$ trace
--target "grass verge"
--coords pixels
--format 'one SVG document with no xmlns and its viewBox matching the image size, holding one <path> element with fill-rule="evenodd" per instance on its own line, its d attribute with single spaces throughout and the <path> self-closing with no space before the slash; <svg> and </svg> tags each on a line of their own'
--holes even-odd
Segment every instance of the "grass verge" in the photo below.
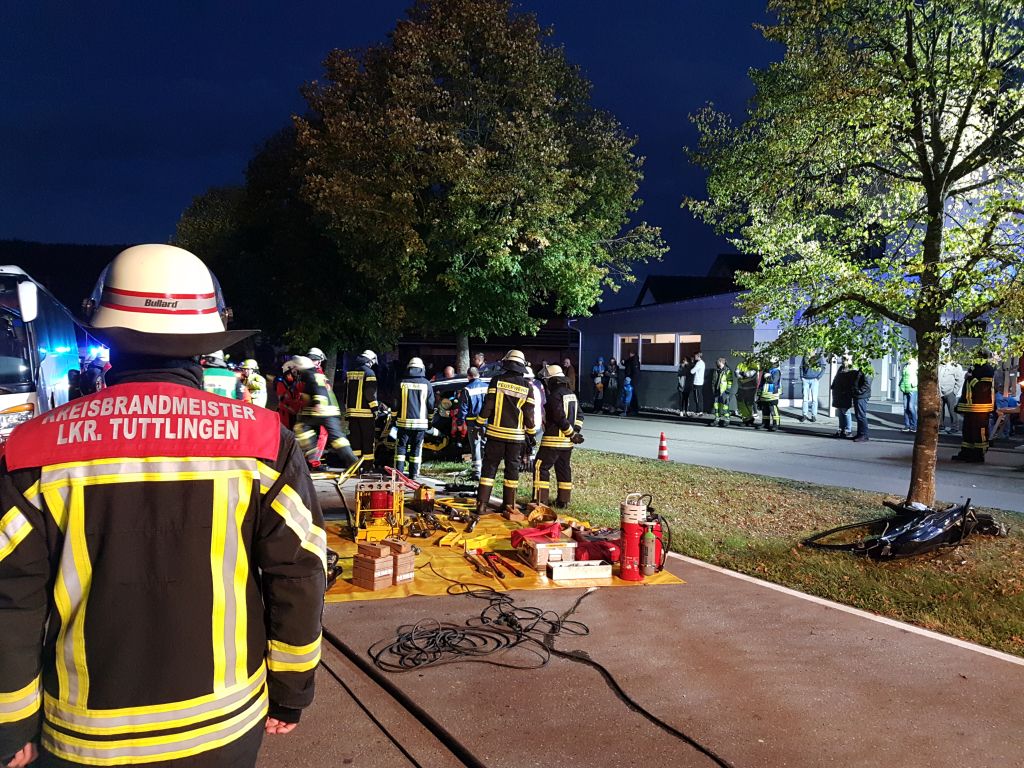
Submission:
<svg viewBox="0 0 1024 768">
<path fill-rule="evenodd" d="M 1009 512 L 996 515 L 1013 527 L 1009 538 L 971 537 L 961 546 L 906 560 L 878 563 L 843 553 L 828 553 L 804 548 L 798 543 L 810 534 L 847 523 L 885 515 L 879 494 L 764 477 L 729 471 L 578 449 L 573 456 L 574 487 L 570 513 L 595 525 L 618 526 L 618 505 L 628 491 L 652 492 L 656 510 L 669 519 L 673 535 L 673 551 L 818 596 L 1024 657 L 1024 519 Z M 457 471 L 457 465 L 429 465 L 430 473 Z M 529 476 L 522 475 L 521 497 L 529 493 Z"/>
</svg>

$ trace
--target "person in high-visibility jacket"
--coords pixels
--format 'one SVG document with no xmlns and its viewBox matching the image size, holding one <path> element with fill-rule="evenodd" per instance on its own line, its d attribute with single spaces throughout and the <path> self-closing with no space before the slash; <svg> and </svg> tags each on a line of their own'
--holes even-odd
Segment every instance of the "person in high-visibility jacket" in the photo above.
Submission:
<svg viewBox="0 0 1024 768">
<path fill-rule="evenodd" d="M 468 440 L 470 447 L 473 479 L 479 482 L 482 466 L 482 455 L 484 440 L 484 428 L 480 417 L 489 384 L 480 377 L 480 370 L 474 366 L 469 368 L 467 375 L 468 379 L 466 387 L 459 394 L 459 420 L 466 427 Z"/>
<path fill-rule="evenodd" d="M 520 463 L 523 444 L 536 444 L 533 389 L 525 377 L 526 363 L 523 352 L 511 349 L 502 360 L 503 372 L 490 380 L 480 417 L 484 425 L 487 440 L 484 452 L 481 476 L 478 487 L 476 513 L 466 530 L 472 531 L 480 515 L 486 513 L 498 466 L 504 462 L 503 507 L 514 507 L 520 471 Z"/>
<path fill-rule="evenodd" d="M 716 363 L 716 367 L 712 372 L 711 381 L 714 404 L 713 420 L 708 425 L 712 426 L 725 427 L 729 425 L 731 418 L 730 400 L 731 392 L 734 381 L 734 375 L 725 358 L 720 356 Z"/>
<path fill-rule="evenodd" d="M 326 536 L 317 496 L 295 441 L 272 412 L 205 392 L 199 355 L 255 333 L 224 330 L 222 299 L 208 268 L 193 254 L 170 245 L 142 245 L 122 251 L 106 269 L 89 306 L 91 332 L 109 344 L 115 355 L 110 387 L 61 406 L 14 429 L 0 465 L 0 696 L 0 763 L 24 767 L 41 754 L 41 766 L 118 765 L 200 766 L 215 768 L 254 767 L 263 734 L 289 733 L 313 698 L 325 584 Z"/>
<path fill-rule="evenodd" d="M 781 389 L 781 371 L 774 359 L 769 365 L 768 369 L 763 372 L 757 391 L 757 400 L 762 416 L 762 422 L 757 428 L 763 426 L 769 431 L 774 431 L 778 428 L 780 421 L 780 413 L 778 405 Z"/>
<path fill-rule="evenodd" d="M 201 357 L 201 361 L 203 368 L 203 383 L 205 391 L 224 397 L 240 400 L 245 399 L 245 392 L 241 379 L 237 373 L 227 367 L 223 351 L 218 350 Z"/>
<path fill-rule="evenodd" d="M 373 351 L 367 349 L 356 360 L 356 368 L 347 372 L 345 414 L 348 422 L 349 437 L 356 458 L 363 457 L 371 461 L 374 456 L 374 430 L 375 416 L 379 406 L 377 398 L 377 379 L 372 366 L 377 365 L 377 357 Z"/>
<path fill-rule="evenodd" d="M 248 391 L 252 404 L 262 407 L 266 407 L 268 395 L 266 379 L 259 372 L 259 368 L 257 362 L 253 359 L 245 359 L 240 367 L 241 377 L 244 388 Z"/>
<path fill-rule="evenodd" d="M 569 381 L 560 366 L 548 364 L 544 372 L 544 381 L 547 392 L 544 420 L 544 431 L 534 465 L 534 502 L 548 505 L 550 489 L 550 471 L 554 467 L 557 483 L 556 507 L 564 508 L 570 503 L 572 488 L 571 456 L 574 445 L 582 442 L 583 415 Z"/>
<path fill-rule="evenodd" d="M 991 353 L 986 350 L 981 350 L 979 357 L 967 372 L 961 396 L 955 410 L 962 415 L 962 441 L 960 451 L 952 456 L 953 460 L 970 463 L 984 463 L 986 453 L 989 447 L 989 433 L 990 417 L 995 409 L 995 391 L 994 386 L 995 368 Z"/>
<path fill-rule="evenodd" d="M 358 458 L 341 428 L 339 404 L 325 376 L 310 358 L 303 356 L 294 356 L 284 365 L 285 371 L 293 371 L 297 379 L 297 390 L 301 406 L 295 421 L 294 431 L 299 444 L 311 465 L 318 466 L 324 448 L 318 442 L 321 431 L 326 431 L 326 450 L 332 453 L 341 467 L 348 468 L 357 462 Z"/>
<path fill-rule="evenodd" d="M 425 376 L 425 367 L 421 358 L 413 357 L 407 365 L 407 376 L 400 382 L 398 401 L 396 405 L 396 420 L 397 434 L 395 454 L 395 469 L 404 474 L 408 458 L 408 478 L 415 479 L 421 466 L 423 442 L 425 433 L 430 426 L 430 419 L 435 407 L 435 398 L 433 388 L 430 382 Z"/>
<path fill-rule="evenodd" d="M 736 371 L 737 390 L 736 394 L 737 408 L 743 425 L 752 427 L 755 423 L 754 408 L 758 383 L 758 370 L 748 362 L 743 362 Z"/>
</svg>

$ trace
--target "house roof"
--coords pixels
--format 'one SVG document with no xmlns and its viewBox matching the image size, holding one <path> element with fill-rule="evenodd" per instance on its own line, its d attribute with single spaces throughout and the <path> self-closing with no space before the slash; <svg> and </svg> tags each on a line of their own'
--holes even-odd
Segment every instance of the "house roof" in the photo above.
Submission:
<svg viewBox="0 0 1024 768">
<path fill-rule="evenodd" d="M 634 306 L 669 303 L 683 300 L 734 292 L 735 285 L 731 277 L 680 276 L 665 275 L 649 275 L 645 280 L 636 299 Z"/>
<path fill-rule="evenodd" d="M 755 255 L 731 253 L 732 254 L 718 254 L 708 271 L 708 277 L 718 277 L 734 279 L 737 271 L 752 272 L 758 271 L 762 257 Z"/>
</svg>

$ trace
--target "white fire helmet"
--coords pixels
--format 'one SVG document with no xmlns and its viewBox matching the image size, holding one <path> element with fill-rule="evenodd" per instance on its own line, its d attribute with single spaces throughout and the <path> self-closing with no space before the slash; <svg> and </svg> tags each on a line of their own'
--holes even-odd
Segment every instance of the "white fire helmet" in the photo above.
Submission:
<svg viewBox="0 0 1024 768">
<path fill-rule="evenodd" d="M 305 356 L 316 362 L 322 361 L 326 359 L 326 357 L 322 350 L 316 347 L 311 347 Z"/>
<path fill-rule="evenodd" d="M 253 359 L 246 359 L 241 363 L 240 368 L 243 370 L 256 371 L 260 370 L 257 361 Z"/>
<path fill-rule="evenodd" d="M 296 355 L 284 363 L 282 370 L 286 373 L 295 370 L 309 370 L 316 367 L 314 362 L 309 357 Z"/>
<path fill-rule="evenodd" d="M 367 359 L 370 365 L 376 365 L 378 361 L 376 354 L 371 350 L 368 349 L 363 351 L 361 356 Z"/>
<path fill-rule="evenodd" d="M 103 342 L 117 351 L 170 357 L 202 355 L 210 350 L 229 346 L 254 334 L 253 330 L 225 331 L 225 320 L 229 315 L 215 277 L 199 258 L 184 249 L 164 244 L 145 244 L 131 247 L 119 253 L 101 274 L 91 297 L 84 303 L 89 322 Z"/>
<path fill-rule="evenodd" d="M 425 371 L 425 366 L 421 358 L 417 357 L 412 357 L 409 361 L 407 365 L 407 369 L 418 368 Z"/>
</svg>

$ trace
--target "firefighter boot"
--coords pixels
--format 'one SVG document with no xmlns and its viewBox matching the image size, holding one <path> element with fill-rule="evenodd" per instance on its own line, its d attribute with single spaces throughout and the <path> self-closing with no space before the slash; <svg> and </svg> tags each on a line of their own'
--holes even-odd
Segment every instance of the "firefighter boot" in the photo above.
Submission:
<svg viewBox="0 0 1024 768">
<path fill-rule="evenodd" d="M 515 509 L 516 503 L 517 484 L 511 485 L 506 481 L 503 487 L 502 509 Z"/>
<path fill-rule="evenodd" d="M 540 480 L 535 482 L 533 501 L 538 504 L 549 505 L 549 489 L 546 485 L 540 484 Z"/>
<path fill-rule="evenodd" d="M 565 508 L 569 505 L 571 497 L 571 492 L 572 488 L 570 483 L 559 483 L 558 486 L 557 497 L 555 505 L 558 508 Z"/>
</svg>

